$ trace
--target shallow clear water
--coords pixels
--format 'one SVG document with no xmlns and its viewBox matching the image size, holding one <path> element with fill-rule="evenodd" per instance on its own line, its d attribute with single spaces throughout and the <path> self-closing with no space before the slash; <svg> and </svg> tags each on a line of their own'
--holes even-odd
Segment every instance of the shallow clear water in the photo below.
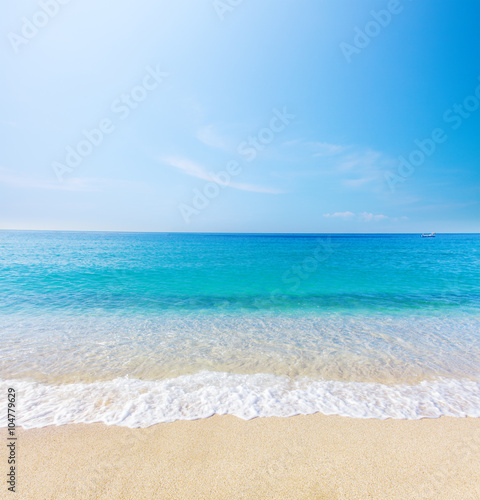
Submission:
<svg viewBox="0 0 480 500">
<path fill-rule="evenodd" d="M 261 415 L 287 415 L 317 411 L 362 417 L 385 418 L 417 418 L 442 414 L 480 416 L 480 235 L 442 235 L 426 240 L 417 235 L 242 235 L 1 231 L 0 236 L 0 351 L 2 358 L 2 384 L 20 388 L 23 408 L 18 420 L 26 427 L 81 421 L 103 421 L 119 425 L 142 426 L 178 418 L 198 418 L 217 413 L 232 413 L 246 418 Z"/>
</svg>

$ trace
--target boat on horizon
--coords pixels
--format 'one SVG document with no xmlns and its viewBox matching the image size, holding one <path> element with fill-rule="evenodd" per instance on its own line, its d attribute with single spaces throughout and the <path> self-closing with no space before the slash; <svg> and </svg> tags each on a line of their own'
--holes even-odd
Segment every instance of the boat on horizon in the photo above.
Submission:
<svg viewBox="0 0 480 500">
<path fill-rule="evenodd" d="M 431 233 L 429 234 L 422 234 L 421 237 L 424 238 L 432 238 L 436 236 L 436 233 Z"/>
</svg>

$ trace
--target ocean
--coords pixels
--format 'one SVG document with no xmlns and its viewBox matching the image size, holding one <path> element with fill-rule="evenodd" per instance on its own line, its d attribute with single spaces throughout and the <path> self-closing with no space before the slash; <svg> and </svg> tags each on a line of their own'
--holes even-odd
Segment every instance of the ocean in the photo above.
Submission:
<svg viewBox="0 0 480 500">
<path fill-rule="evenodd" d="M 0 231 L 0 313 L 1 391 L 13 386 L 18 394 L 17 424 L 29 429 L 54 424 L 101 422 L 128 427 L 144 427 L 161 422 L 209 417 L 214 414 L 231 414 L 246 419 L 262 416 L 287 416 L 319 412 L 361 418 L 415 419 L 442 415 L 480 417 L 480 234 L 437 234 L 436 238 L 422 238 L 417 234 L 230 234 Z M 8 425 L 3 414 L 0 425 Z"/>
</svg>

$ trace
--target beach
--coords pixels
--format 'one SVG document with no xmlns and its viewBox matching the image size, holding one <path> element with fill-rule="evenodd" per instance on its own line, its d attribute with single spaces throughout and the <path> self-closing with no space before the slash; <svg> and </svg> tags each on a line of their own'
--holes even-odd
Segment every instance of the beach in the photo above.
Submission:
<svg viewBox="0 0 480 500">
<path fill-rule="evenodd" d="M 401 0 L 275 2 L 271 1 L 213 0 L 199 2 L 38 0 L 34 2 L 5 2 L 2 18 L 3 105 L 0 126 L 0 435 L 2 440 L 0 499 L 41 500 L 216 500 L 480 500 L 480 75 L 480 1 L 429 2 Z"/>
<path fill-rule="evenodd" d="M 192 421 L 179 421 L 159 424 L 143 429 L 136 429 L 100 424 L 53 426 L 25 431 L 18 428 L 19 467 L 18 471 L 17 498 L 28 499 L 203 499 L 419 499 L 471 500 L 480 498 L 480 419 L 442 417 L 438 419 L 406 420 L 357 419 L 315 414 L 306 416 L 258 418 L 247 421 L 228 415 Z"/>
<path fill-rule="evenodd" d="M 18 498 L 33 499 L 284 499 L 480 499 L 480 296 L 478 292 L 480 238 L 476 235 L 447 235 L 425 240 L 416 235 L 290 235 L 8 232 L 1 234 L 4 287 L 0 290 L 1 392 L 9 395 L 10 413 L 0 416 L 0 427 L 16 425 L 16 439 L 10 446 L 16 457 L 15 486 Z"/>
</svg>

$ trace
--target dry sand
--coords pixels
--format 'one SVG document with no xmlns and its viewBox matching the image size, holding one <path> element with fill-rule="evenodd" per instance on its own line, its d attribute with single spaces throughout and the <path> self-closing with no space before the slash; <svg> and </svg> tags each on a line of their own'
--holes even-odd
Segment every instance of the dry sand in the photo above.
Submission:
<svg viewBox="0 0 480 500">
<path fill-rule="evenodd" d="M 2 488 L 2 498 L 32 499 L 229 499 L 449 499 L 480 499 L 480 419 L 446 417 L 416 421 L 381 420 L 363 420 L 317 414 L 284 418 L 261 418 L 245 421 L 232 416 L 216 416 L 208 419 L 161 424 L 145 429 L 132 429 L 95 424 L 52 427 L 18 432 L 19 465 L 17 491 L 15 495 Z"/>
</svg>

